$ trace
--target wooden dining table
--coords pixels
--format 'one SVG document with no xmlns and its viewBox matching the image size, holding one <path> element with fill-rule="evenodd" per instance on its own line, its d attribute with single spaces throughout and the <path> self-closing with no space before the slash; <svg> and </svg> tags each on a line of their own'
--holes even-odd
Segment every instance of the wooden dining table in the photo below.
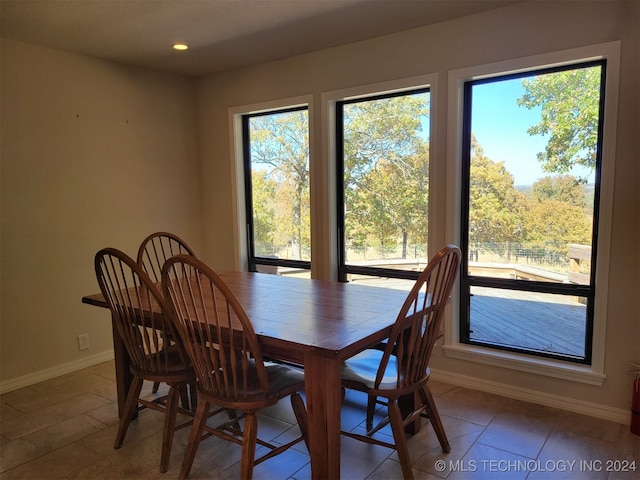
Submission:
<svg viewBox="0 0 640 480">
<path fill-rule="evenodd" d="M 309 449 L 313 479 L 338 479 L 340 475 L 340 417 L 342 396 L 341 385 L 341 365 L 344 360 L 371 346 L 375 345 L 386 338 L 407 295 L 406 291 L 354 284 L 257 273 L 228 271 L 219 273 L 235 294 L 248 314 L 259 340 L 264 356 L 276 360 L 293 362 L 303 366 L 305 374 L 305 389 L 308 417 Z M 121 412 L 131 379 L 128 356 L 114 328 L 114 350 L 118 403 Z M 100 293 L 83 297 L 83 303 L 100 307 L 109 307 Z"/>
</svg>

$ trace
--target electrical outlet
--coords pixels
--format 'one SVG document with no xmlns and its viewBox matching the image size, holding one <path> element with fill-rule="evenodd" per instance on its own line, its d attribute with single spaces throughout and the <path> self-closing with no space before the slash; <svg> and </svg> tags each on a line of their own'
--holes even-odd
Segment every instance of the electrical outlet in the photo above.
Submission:
<svg viewBox="0 0 640 480">
<path fill-rule="evenodd" d="M 89 338 L 88 334 L 84 334 L 78 335 L 77 339 L 78 341 L 78 347 L 80 351 L 88 349 L 90 347 Z"/>
</svg>

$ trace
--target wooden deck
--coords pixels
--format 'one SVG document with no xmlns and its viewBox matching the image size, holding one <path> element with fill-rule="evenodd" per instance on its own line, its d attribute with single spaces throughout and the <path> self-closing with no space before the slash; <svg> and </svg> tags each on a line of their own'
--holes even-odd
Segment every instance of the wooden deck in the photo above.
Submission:
<svg viewBox="0 0 640 480">
<path fill-rule="evenodd" d="M 567 296 L 474 287 L 471 303 L 471 340 L 556 354 L 583 357 L 586 326 L 586 306 Z M 413 282 L 405 280 L 374 278 L 358 278 L 357 283 L 396 289 L 409 290 Z"/>
<path fill-rule="evenodd" d="M 474 288 L 471 303 L 471 339 L 486 342 L 564 355 L 584 357 L 584 343 L 586 328 L 586 306 L 569 297 L 559 295 L 512 291 L 483 288 Z"/>
</svg>

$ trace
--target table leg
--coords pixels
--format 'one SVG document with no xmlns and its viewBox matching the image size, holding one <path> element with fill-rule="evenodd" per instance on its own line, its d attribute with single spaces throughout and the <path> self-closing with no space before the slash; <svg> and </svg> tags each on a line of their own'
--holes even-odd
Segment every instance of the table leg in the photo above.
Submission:
<svg viewBox="0 0 640 480">
<path fill-rule="evenodd" d="M 308 353 L 305 358 L 304 366 L 305 370 L 305 392 L 306 392 L 310 458 L 311 458 L 311 473 L 312 479 L 333 479 L 338 480 L 340 476 L 340 428 L 341 396 L 340 367 L 341 363 L 336 359 L 313 355 L 313 353 Z"/>
<path fill-rule="evenodd" d="M 130 371 L 130 358 L 117 331 L 115 319 L 112 318 L 112 329 L 114 352 L 114 356 L 117 396 L 119 418 L 124 411 L 124 408 L 129 388 L 133 377 Z"/>
</svg>

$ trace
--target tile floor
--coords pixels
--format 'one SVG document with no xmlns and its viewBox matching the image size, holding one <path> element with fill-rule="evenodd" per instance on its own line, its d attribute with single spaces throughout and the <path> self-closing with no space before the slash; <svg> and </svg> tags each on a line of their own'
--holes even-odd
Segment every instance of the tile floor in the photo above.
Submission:
<svg viewBox="0 0 640 480">
<path fill-rule="evenodd" d="M 416 480 L 505 478 L 512 479 L 640 479 L 640 437 L 630 433 L 627 426 L 440 383 L 433 382 L 432 387 L 452 449 L 451 453 L 443 454 L 432 430 L 428 425 L 408 441 Z M 154 411 L 144 410 L 130 428 L 122 448 L 116 451 L 113 447 L 117 424 L 113 362 L 106 363 L 2 395 L 0 414 L 0 479 L 177 479 L 189 429 L 178 430 L 174 440 L 170 470 L 163 474 L 159 473 L 162 415 Z M 377 480 L 402 478 L 395 452 L 385 448 L 361 443 L 349 438 L 342 438 L 342 478 Z M 193 466 L 191 478 L 233 479 L 239 476 L 240 447 L 213 437 L 202 442 Z M 304 444 L 299 444 L 287 452 L 256 467 L 254 474 L 255 479 L 310 479 L 309 458 Z M 290 404 L 286 401 L 270 409 L 261 419 L 259 434 L 266 438 L 285 438 L 297 432 Z M 342 421 L 343 429 L 363 428 L 365 398 L 354 392 L 349 392 L 345 400 Z M 634 466 L 638 470 L 624 472 L 618 470 Z M 388 427 L 382 434 L 389 435 Z"/>
</svg>

